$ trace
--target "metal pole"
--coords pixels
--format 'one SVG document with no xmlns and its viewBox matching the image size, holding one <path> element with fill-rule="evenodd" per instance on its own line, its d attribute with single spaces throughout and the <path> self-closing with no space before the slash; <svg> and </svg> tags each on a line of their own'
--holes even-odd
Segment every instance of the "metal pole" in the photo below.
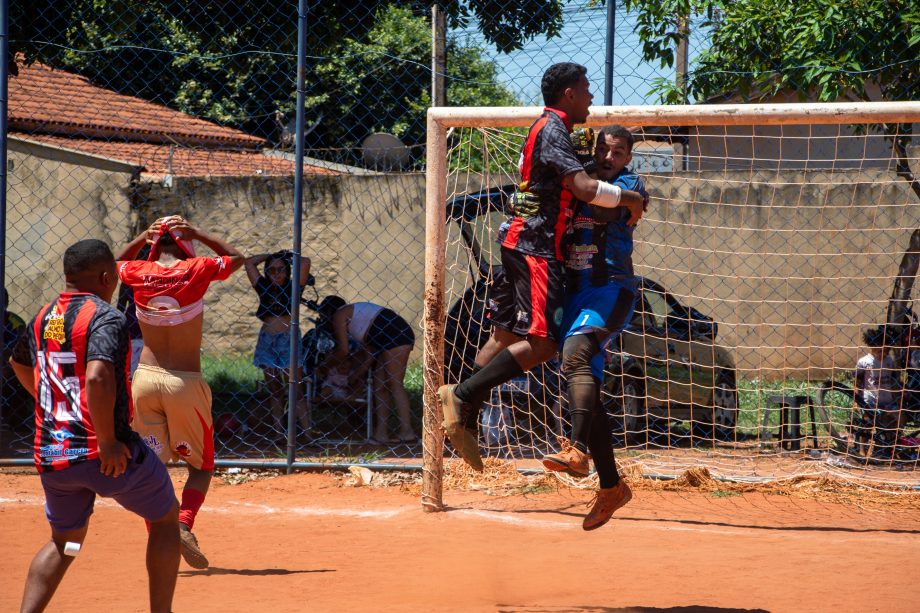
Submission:
<svg viewBox="0 0 920 613">
<path fill-rule="evenodd" d="M 446 20 L 444 11 L 440 9 L 439 4 L 432 4 L 432 91 L 431 96 L 432 106 L 446 106 L 445 74 L 446 70 Z"/>
<path fill-rule="evenodd" d="M 616 0 L 607 0 L 607 24 L 606 39 L 605 62 L 605 77 L 604 106 L 613 106 L 613 87 L 615 36 L 615 20 Z"/>
<path fill-rule="evenodd" d="M 304 118 L 307 31 L 307 0 L 299 0 L 298 16 L 297 86 L 295 170 L 292 254 L 291 315 L 289 359 L 289 386 L 287 436 L 287 474 L 292 473 L 295 456 L 296 438 L 296 413 L 300 398 L 300 376 L 299 361 L 301 336 L 299 330 L 300 292 L 299 277 L 302 235 L 303 198 Z"/>
<path fill-rule="evenodd" d="M 9 22 L 9 10 L 8 0 L 0 0 L 0 288 L 5 288 L 6 232 L 8 154 L 7 150 L 8 116 L 8 102 Z M 0 295 L 0 315 L 2 315 L 2 325 L 0 325 L 0 355 L 5 359 L 3 355 L 6 341 L 5 334 L 8 305 L 4 291 Z M 5 376 L 6 369 L 0 367 L 0 398 L 4 397 L 4 389 L 7 384 Z M 3 439 L 3 413 L 9 409 L 5 406 L 0 408 L 0 439 Z"/>
</svg>

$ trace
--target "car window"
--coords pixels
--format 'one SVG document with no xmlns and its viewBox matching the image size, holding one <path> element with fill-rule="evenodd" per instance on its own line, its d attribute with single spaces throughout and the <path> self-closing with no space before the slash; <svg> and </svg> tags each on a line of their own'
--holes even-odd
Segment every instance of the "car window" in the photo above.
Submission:
<svg viewBox="0 0 920 613">
<path fill-rule="evenodd" d="M 664 329 L 667 315 L 670 310 L 670 308 L 664 296 L 656 291 L 647 289 L 643 292 L 650 312 L 645 315 L 650 318 L 650 322 L 652 326 L 658 329 Z"/>
</svg>

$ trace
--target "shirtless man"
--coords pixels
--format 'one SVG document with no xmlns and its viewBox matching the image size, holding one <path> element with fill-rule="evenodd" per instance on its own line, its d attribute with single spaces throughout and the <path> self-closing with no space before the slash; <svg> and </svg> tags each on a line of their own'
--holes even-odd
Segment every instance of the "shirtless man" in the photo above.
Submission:
<svg viewBox="0 0 920 613">
<path fill-rule="evenodd" d="M 212 280 L 225 280 L 244 263 L 244 256 L 230 245 L 190 224 L 178 215 L 159 219 L 124 248 L 118 257 L 118 276 L 134 290 L 137 315 L 145 344 L 131 385 L 135 415 L 132 425 L 163 462 L 185 460 L 188 470 L 188 478 L 183 490 L 179 515 L 182 556 L 192 568 L 207 568 L 208 562 L 191 531 L 210 484 L 214 466 L 214 453 L 210 390 L 201 374 L 200 354 L 203 318 L 203 296 Z M 198 240 L 216 253 L 216 257 L 196 257 L 192 240 Z M 133 259 L 147 242 L 153 244 L 147 261 Z"/>
</svg>

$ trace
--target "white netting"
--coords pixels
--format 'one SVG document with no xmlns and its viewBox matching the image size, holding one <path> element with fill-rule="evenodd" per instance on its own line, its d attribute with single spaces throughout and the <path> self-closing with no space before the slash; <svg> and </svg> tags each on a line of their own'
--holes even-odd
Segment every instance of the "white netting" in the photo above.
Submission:
<svg viewBox="0 0 920 613">
<path fill-rule="evenodd" d="M 753 125 L 640 127 L 623 115 L 616 122 L 632 127 L 636 140 L 632 168 L 641 175 L 651 196 L 650 208 L 635 232 L 634 264 L 643 281 L 643 296 L 630 325 L 608 351 L 603 400 L 610 414 L 618 462 L 639 465 L 643 473 L 670 477 L 701 464 L 717 479 L 768 481 L 817 474 L 874 484 L 919 486 L 920 386 L 910 365 L 910 326 L 910 287 L 918 267 L 905 252 L 920 249 L 920 187 L 909 176 L 920 172 L 919 147 L 909 131 L 915 115 L 902 117 L 902 125 L 830 124 L 825 117 L 803 125 Z M 446 226 L 445 248 L 445 382 L 455 382 L 466 373 L 489 331 L 484 306 L 500 258 L 496 237 L 507 195 L 518 180 L 517 162 L 526 129 L 495 124 L 489 127 L 455 128 L 447 131 Z M 570 434 L 564 380 L 557 359 L 495 389 L 478 425 L 483 454 L 537 467 L 544 453 L 557 449 L 557 437 Z M 853 401 L 853 373 L 858 359 L 868 353 L 862 333 L 887 321 L 906 325 L 888 326 L 885 341 L 894 360 L 893 376 L 904 389 L 893 412 L 876 413 Z"/>
</svg>

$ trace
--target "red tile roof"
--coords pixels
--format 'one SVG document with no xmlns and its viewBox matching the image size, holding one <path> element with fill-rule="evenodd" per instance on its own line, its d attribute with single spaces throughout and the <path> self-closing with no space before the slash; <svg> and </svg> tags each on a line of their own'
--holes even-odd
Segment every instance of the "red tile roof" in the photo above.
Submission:
<svg viewBox="0 0 920 613">
<path fill-rule="evenodd" d="M 157 144 L 72 138 L 57 136 L 9 131 L 10 136 L 121 161 L 144 168 L 144 174 L 161 177 L 169 174 L 175 176 L 202 176 L 206 177 L 225 176 L 290 176 L 294 174 L 295 166 L 292 161 L 266 155 L 256 150 L 191 148 Z M 307 171 L 312 174 L 340 174 L 331 170 L 310 166 Z"/>
<path fill-rule="evenodd" d="M 9 78 L 9 131 L 11 135 L 50 145 L 101 156 L 143 167 L 151 175 L 205 176 L 293 175 L 294 163 L 260 153 L 267 141 L 238 130 L 218 125 L 139 98 L 123 95 L 93 84 L 81 76 L 36 63 L 19 66 L 19 76 Z M 310 166 L 305 171 L 314 174 L 338 174 L 337 172 Z"/>
<path fill-rule="evenodd" d="M 19 77 L 11 77 L 9 81 L 9 128 L 25 132 L 55 133 L 86 137 L 117 137 L 148 142 L 173 142 L 196 145 L 232 145 L 255 148 L 265 144 L 264 140 L 234 129 L 220 126 L 142 99 L 120 94 L 93 84 L 81 76 L 35 63 L 28 66 L 19 66 Z"/>
</svg>

